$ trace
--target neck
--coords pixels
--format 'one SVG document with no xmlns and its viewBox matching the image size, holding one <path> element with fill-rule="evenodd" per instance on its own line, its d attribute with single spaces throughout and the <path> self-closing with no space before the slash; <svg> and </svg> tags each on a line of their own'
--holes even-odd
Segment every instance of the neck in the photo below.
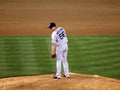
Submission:
<svg viewBox="0 0 120 90">
<path fill-rule="evenodd" d="M 53 30 L 56 30 L 57 28 L 58 27 L 53 27 Z"/>
</svg>

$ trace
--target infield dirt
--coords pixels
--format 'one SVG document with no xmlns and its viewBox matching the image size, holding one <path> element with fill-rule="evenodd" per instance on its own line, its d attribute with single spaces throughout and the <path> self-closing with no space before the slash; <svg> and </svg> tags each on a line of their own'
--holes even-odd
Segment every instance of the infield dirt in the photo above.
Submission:
<svg viewBox="0 0 120 90">
<path fill-rule="evenodd" d="M 72 73 L 70 74 L 71 78 L 54 79 L 52 77 L 53 75 L 52 74 L 48 75 L 32 76 L 20 77 L 8 78 L 4 79 L 0 79 L 0 90 L 120 90 L 120 80 L 119 80 L 108 78 L 97 76 L 95 76 L 85 75 Z"/>
</svg>

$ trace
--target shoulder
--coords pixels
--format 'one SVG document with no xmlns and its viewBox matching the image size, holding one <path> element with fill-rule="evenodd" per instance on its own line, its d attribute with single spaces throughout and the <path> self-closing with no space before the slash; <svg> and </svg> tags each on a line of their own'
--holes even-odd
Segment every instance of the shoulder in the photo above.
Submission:
<svg viewBox="0 0 120 90">
<path fill-rule="evenodd" d="M 56 32 L 54 30 L 51 35 L 51 37 L 55 37 L 56 36 Z"/>
<path fill-rule="evenodd" d="M 55 33 L 55 31 L 53 31 L 51 35 L 54 35 Z"/>
<path fill-rule="evenodd" d="M 58 27 L 56 31 L 57 34 L 62 33 L 60 32 L 65 31 L 64 28 L 60 27 Z"/>
</svg>

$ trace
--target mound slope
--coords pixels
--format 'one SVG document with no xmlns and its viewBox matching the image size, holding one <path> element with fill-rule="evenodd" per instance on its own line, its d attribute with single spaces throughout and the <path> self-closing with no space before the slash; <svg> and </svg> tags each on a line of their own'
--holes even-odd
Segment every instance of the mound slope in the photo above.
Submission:
<svg viewBox="0 0 120 90">
<path fill-rule="evenodd" d="M 108 78 L 98 76 L 94 76 L 78 74 L 70 74 L 71 78 L 67 79 L 68 78 L 63 78 L 58 80 L 54 79 L 52 79 L 53 74 L 48 75 L 32 76 L 18 77 L 6 78 L 0 79 L 0 90 L 120 90 L 120 80 L 119 80 Z"/>
</svg>

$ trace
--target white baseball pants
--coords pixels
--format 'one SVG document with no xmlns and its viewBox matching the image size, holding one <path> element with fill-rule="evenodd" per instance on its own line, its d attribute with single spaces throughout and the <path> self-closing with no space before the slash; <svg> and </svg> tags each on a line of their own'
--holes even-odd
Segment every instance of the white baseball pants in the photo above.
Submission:
<svg viewBox="0 0 120 90">
<path fill-rule="evenodd" d="M 64 73 L 67 78 L 69 75 L 69 70 L 68 63 L 67 59 L 68 47 L 67 43 L 66 43 L 58 46 L 57 45 L 56 52 L 56 57 L 57 55 L 56 60 L 57 58 L 56 63 L 56 69 L 57 67 L 56 75 L 58 78 L 61 77 L 61 72 L 62 68 L 61 68 L 63 64 Z"/>
</svg>

